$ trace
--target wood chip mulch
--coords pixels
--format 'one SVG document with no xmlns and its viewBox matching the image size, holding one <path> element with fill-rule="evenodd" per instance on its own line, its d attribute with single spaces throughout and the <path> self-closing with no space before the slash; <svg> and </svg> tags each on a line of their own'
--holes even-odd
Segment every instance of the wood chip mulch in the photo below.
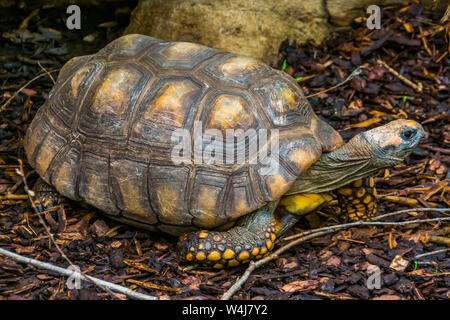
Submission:
<svg viewBox="0 0 450 320">
<path fill-rule="evenodd" d="M 279 68 L 296 79 L 318 115 L 324 118 L 347 139 L 362 131 L 402 117 L 421 122 L 428 133 L 427 139 L 404 163 L 376 175 L 380 214 L 406 209 L 450 207 L 449 187 L 450 143 L 449 106 L 450 20 L 442 19 L 444 13 L 425 10 L 421 5 L 414 4 L 406 7 L 394 7 L 383 11 L 381 30 L 369 30 L 363 20 L 355 21 L 353 30 L 340 33 L 336 40 L 319 45 L 312 43 L 298 45 L 287 40 L 281 43 Z M 277 259 L 255 270 L 234 298 L 245 299 L 384 299 L 395 300 L 450 299 L 450 226 L 447 222 L 394 226 L 358 227 L 319 237 L 290 250 Z M 38 175 L 27 165 L 22 145 L 25 132 L 36 111 L 44 102 L 53 84 L 52 79 L 46 74 L 24 86 L 28 82 L 45 71 L 57 70 L 71 57 L 83 50 L 94 52 L 119 34 L 126 24 L 113 12 L 109 18 L 113 22 L 102 26 L 92 25 L 83 34 L 66 31 L 63 19 L 65 11 L 51 14 L 51 9 L 42 9 L 36 13 L 30 11 L 16 23 L 1 24 L 0 81 L 0 247 L 22 255 L 65 268 L 69 265 L 53 244 L 26 197 L 22 179 L 17 173 L 19 159 L 23 160 L 28 183 L 32 185 Z M 218 299 L 244 271 L 245 267 L 219 271 L 200 269 L 191 270 L 177 263 L 175 256 L 176 238 L 147 232 L 111 221 L 93 209 L 70 204 L 65 215 L 57 211 L 45 214 L 44 218 L 64 254 L 86 274 L 150 295 L 172 299 Z M 90 283 L 84 282 L 82 289 L 67 289 L 65 276 L 13 261 L 0 255 L 0 299 L 56 299 L 115 299 L 126 296 L 114 296 Z M 336 223 L 334 217 L 337 207 L 333 205 L 303 219 L 289 234 Z M 386 221 L 402 221 L 450 216 L 449 212 L 417 211 L 391 216 Z M 367 283 L 372 265 L 379 266 L 381 273 L 380 287 L 368 289 Z M 360 73 L 341 85 L 361 65 Z"/>
</svg>

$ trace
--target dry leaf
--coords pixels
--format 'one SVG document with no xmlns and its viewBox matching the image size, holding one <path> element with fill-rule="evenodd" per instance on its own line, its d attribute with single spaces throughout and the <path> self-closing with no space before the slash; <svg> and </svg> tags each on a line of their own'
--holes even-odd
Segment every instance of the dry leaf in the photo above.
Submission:
<svg viewBox="0 0 450 320">
<path fill-rule="evenodd" d="M 401 256 L 400 255 L 396 255 L 392 261 L 389 267 L 394 270 L 402 272 L 405 270 L 409 263 L 409 261 L 408 261 Z"/>
<path fill-rule="evenodd" d="M 310 290 L 316 289 L 318 287 L 319 281 L 317 280 L 298 280 L 287 284 L 282 287 L 281 290 L 285 292 L 296 292 Z"/>
</svg>

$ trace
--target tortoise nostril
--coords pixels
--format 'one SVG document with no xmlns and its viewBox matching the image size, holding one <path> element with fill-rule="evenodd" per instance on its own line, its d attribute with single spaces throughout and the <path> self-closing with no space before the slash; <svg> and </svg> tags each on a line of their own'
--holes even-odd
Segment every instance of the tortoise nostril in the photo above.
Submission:
<svg viewBox="0 0 450 320">
<path fill-rule="evenodd" d="M 411 128 L 407 128 L 401 132 L 401 137 L 405 140 L 409 140 L 414 137 L 417 131 L 416 129 Z"/>
</svg>

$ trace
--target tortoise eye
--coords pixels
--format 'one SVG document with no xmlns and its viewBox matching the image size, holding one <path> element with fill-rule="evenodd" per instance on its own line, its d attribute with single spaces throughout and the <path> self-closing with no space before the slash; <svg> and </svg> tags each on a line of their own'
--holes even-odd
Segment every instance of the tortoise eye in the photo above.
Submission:
<svg viewBox="0 0 450 320">
<path fill-rule="evenodd" d="M 404 129 L 401 133 L 401 136 L 403 140 L 409 140 L 414 137 L 417 131 L 416 129 L 410 128 L 406 128 L 408 129 Z"/>
</svg>

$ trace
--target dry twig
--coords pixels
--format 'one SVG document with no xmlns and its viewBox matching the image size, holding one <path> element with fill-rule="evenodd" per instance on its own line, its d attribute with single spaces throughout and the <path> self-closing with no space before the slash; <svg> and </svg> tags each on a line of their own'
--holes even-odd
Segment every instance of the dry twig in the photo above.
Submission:
<svg viewBox="0 0 450 320">
<path fill-rule="evenodd" d="M 279 255 L 298 244 L 317 237 L 335 232 L 340 230 L 358 226 L 379 225 L 404 225 L 416 223 L 421 223 L 441 221 L 445 221 L 450 220 L 450 217 L 441 217 L 443 218 L 421 219 L 411 220 L 400 222 L 359 221 L 351 223 L 343 224 L 321 228 L 304 232 L 288 238 L 292 239 L 296 236 L 296 239 L 283 246 L 268 256 L 256 262 L 251 261 L 249 266 L 244 273 L 224 294 L 221 298 L 221 300 L 229 300 L 237 291 L 241 289 L 243 284 L 247 281 L 252 272 L 257 268 L 272 260 L 276 259 Z M 449 207 L 440 209 L 431 209 L 437 211 L 450 211 Z M 428 212 L 431 208 L 420 208 L 413 210 L 418 211 L 423 210 Z M 382 217 L 398 214 L 398 212 L 394 212 L 389 214 L 377 217 L 379 219 Z M 413 211 L 411 210 L 402 210 L 402 212 Z"/>
<path fill-rule="evenodd" d="M 306 98 L 308 98 L 324 93 L 339 87 L 343 85 L 351 80 L 356 76 L 360 74 L 361 74 L 361 69 L 366 68 L 365 66 L 359 66 L 353 71 L 352 71 L 350 75 L 343 81 L 334 86 L 316 93 L 306 96 Z"/>
<path fill-rule="evenodd" d="M 384 67 L 392 74 L 398 78 L 407 85 L 411 87 L 417 92 L 419 93 L 422 92 L 423 88 L 423 86 L 421 82 L 418 83 L 420 84 L 416 84 L 411 81 L 400 74 L 398 72 L 388 65 L 383 61 L 379 59 L 378 58 L 377 62 Z"/>
<path fill-rule="evenodd" d="M 418 221 L 416 220 L 412 220 L 401 222 L 378 222 L 375 224 L 375 222 L 384 218 L 396 215 L 410 212 L 423 211 L 433 211 L 446 212 L 450 211 L 450 208 L 418 208 L 414 209 L 409 209 L 401 210 L 382 215 L 371 218 L 365 221 L 360 220 L 356 222 L 336 225 L 316 229 L 307 231 L 294 235 L 284 238 L 283 241 L 291 240 L 310 234 L 331 229 L 336 229 L 336 231 L 345 228 L 349 228 L 354 226 L 358 226 L 362 224 L 367 225 L 370 223 L 374 222 L 374 225 L 379 225 L 381 224 L 385 225 L 400 224 L 400 225 L 405 224 L 410 224 L 406 222 L 413 221 Z"/>
<path fill-rule="evenodd" d="M 2 112 L 17 95 L 20 92 L 24 89 L 30 84 L 40 78 L 46 75 L 50 75 L 48 74 L 61 70 L 59 69 L 55 69 L 53 70 L 47 71 L 38 75 L 29 81 L 14 93 L 0 108 L 0 112 Z"/>
<path fill-rule="evenodd" d="M 49 76 L 53 83 L 54 84 L 56 84 L 56 81 L 55 80 L 49 71 L 44 68 L 41 64 L 40 61 L 37 61 L 38 66 Z"/>
<path fill-rule="evenodd" d="M 100 287 L 104 287 L 126 295 L 132 298 L 143 300 L 157 300 L 157 297 L 147 295 L 136 292 L 124 287 L 87 275 L 84 275 L 75 271 L 63 268 L 58 267 L 51 264 L 39 261 L 34 259 L 28 258 L 1 248 L 0 249 L 0 255 L 2 255 L 13 259 L 19 262 L 32 265 L 39 268 L 50 270 L 69 277 L 76 275 L 80 277 L 81 279 L 89 281 Z"/>
</svg>

